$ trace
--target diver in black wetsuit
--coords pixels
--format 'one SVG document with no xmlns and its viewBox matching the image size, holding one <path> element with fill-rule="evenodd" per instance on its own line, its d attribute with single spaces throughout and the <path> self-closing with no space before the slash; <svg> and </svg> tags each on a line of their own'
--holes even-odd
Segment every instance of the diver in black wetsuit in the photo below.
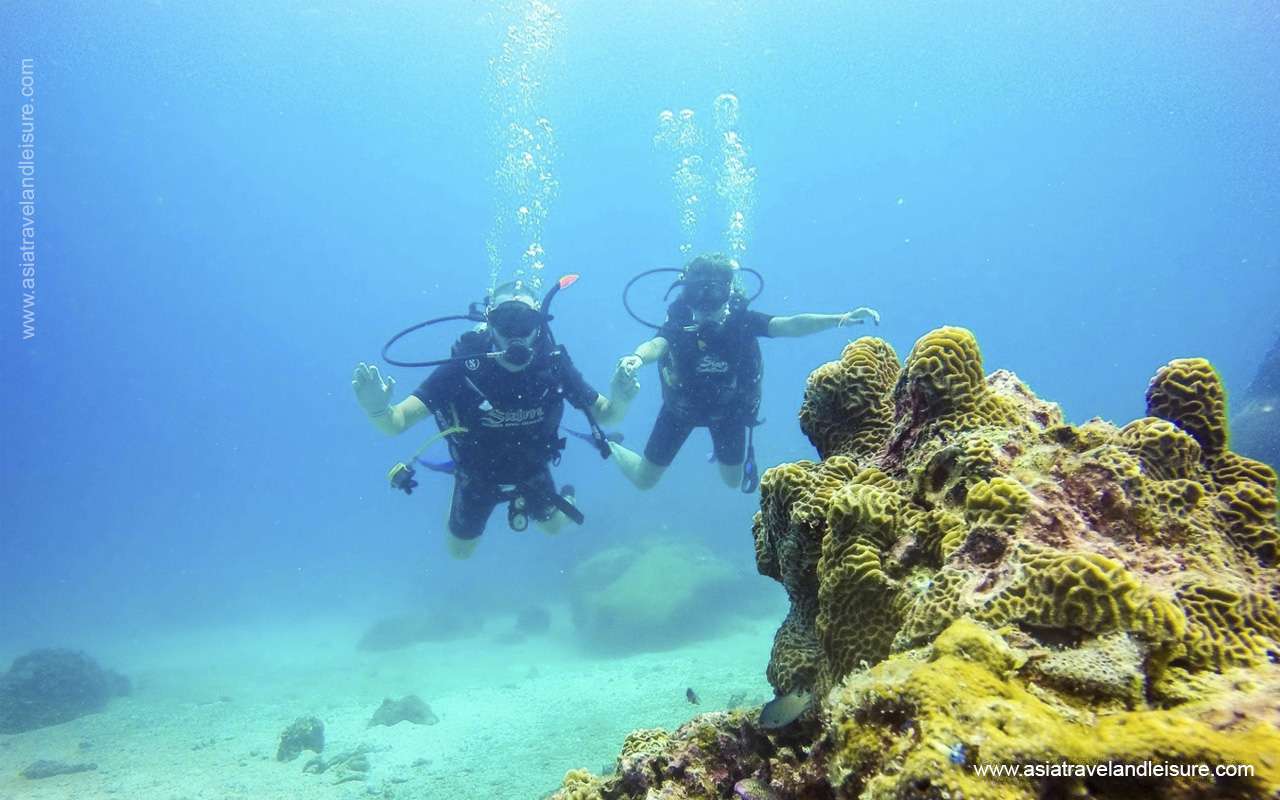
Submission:
<svg viewBox="0 0 1280 800">
<path fill-rule="evenodd" d="M 438 366 L 408 398 L 392 406 L 389 402 L 395 380 L 381 377 L 376 366 L 357 365 L 352 383 L 358 401 L 379 430 L 396 435 L 431 414 L 445 433 L 453 463 L 455 483 L 448 524 L 450 552 L 462 559 L 470 556 L 495 506 L 509 500 L 508 521 L 513 529 L 522 530 L 530 517 L 547 533 L 557 532 L 568 516 L 582 521 L 574 506 L 571 486 L 556 490 L 549 466 L 558 462 L 565 441 L 558 436 L 565 401 L 590 415 L 594 425 L 619 421 L 639 384 L 619 369 L 613 383 L 614 400 L 602 396 L 589 386 L 562 347 L 552 345 L 538 300 L 518 281 L 499 287 L 487 303 L 484 326 L 462 335 L 453 346 L 454 361 Z"/>
<path fill-rule="evenodd" d="M 642 456 L 616 443 L 610 443 L 616 461 L 626 477 L 642 490 L 655 486 L 694 428 L 708 427 L 722 478 L 727 485 L 754 491 L 754 481 L 744 481 L 744 462 L 748 429 L 757 424 L 762 382 L 762 360 L 758 338 L 797 337 L 871 320 L 879 325 L 879 313 L 865 306 L 843 314 L 804 314 L 774 317 L 750 309 L 736 279 L 737 263 L 718 253 L 698 257 L 687 264 L 677 284 L 682 287 L 680 296 L 669 306 L 666 321 L 655 337 L 643 343 L 619 361 L 619 372 L 632 377 L 642 365 L 658 361 L 664 402 Z"/>
</svg>

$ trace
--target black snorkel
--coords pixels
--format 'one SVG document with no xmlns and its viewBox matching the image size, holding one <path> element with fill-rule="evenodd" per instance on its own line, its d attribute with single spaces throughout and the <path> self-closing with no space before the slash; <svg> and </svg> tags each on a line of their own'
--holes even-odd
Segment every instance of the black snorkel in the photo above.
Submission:
<svg viewBox="0 0 1280 800">
<path fill-rule="evenodd" d="M 571 273 L 560 277 L 544 296 L 540 304 L 540 311 L 543 318 L 542 327 L 543 334 L 547 337 L 548 342 L 554 346 L 556 344 L 554 336 L 549 326 L 549 322 L 553 319 L 549 312 L 551 304 L 560 291 L 572 285 L 579 279 L 580 275 L 575 273 Z"/>
<path fill-rule="evenodd" d="M 558 293 L 563 289 L 567 288 L 577 281 L 580 275 L 571 273 L 560 278 L 545 295 L 541 303 L 541 310 L 543 317 L 543 333 L 553 347 L 558 346 L 548 323 L 553 318 L 549 313 L 550 305 Z M 584 408 L 582 411 L 589 424 L 593 444 L 603 459 L 608 459 L 612 454 L 607 436 L 595 418 L 594 414 L 590 408 Z M 560 351 L 567 354 L 567 350 L 563 346 L 559 346 Z"/>
</svg>

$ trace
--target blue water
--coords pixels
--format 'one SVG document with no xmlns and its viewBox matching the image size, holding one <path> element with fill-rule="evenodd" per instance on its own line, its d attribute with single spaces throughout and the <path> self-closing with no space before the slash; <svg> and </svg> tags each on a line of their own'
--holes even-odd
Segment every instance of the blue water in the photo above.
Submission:
<svg viewBox="0 0 1280 800">
<path fill-rule="evenodd" d="M 513 7 L 471 2 L 381 4 L 352 12 L 338 3 L 116 3 L 95 8 L 58 1 L 12 10 L 0 36 L 6 137 L 17 137 L 18 58 L 34 58 L 38 117 L 39 263 L 35 338 L 20 339 L 14 170 L 4 179 L 7 321 L 3 325 L 0 642 L 5 649 L 249 620 L 284 621 L 431 601 L 499 608 L 563 596 L 566 570 L 596 549 L 656 533 L 702 541 L 749 570 L 751 498 L 724 489 L 706 459 L 706 433 L 696 432 L 658 490 L 641 495 L 586 446 L 572 440 L 557 478 L 574 483 L 589 526 L 554 539 L 508 533 L 497 513 L 472 561 L 450 562 L 441 543 L 450 479 L 428 475 L 411 499 L 385 487 L 386 468 L 412 453 L 430 425 L 393 440 L 374 432 L 350 394 L 350 370 L 405 324 L 465 309 L 490 283 L 484 240 L 510 198 L 491 180 L 499 157 L 491 70 Z M 735 92 L 757 182 L 745 263 L 768 279 L 756 308 L 777 314 L 874 306 L 883 316 L 880 334 L 904 357 L 917 337 L 942 323 L 969 326 L 983 345 L 987 369 L 1009 368 L 1078 421 L 1097 415 L 1122 422 L 1141 414 L 1147 378 L 1171 357 L 1208 356 L 1232 389 L 1243 390 L 1280 323 L 1280 15 L 1269 5 L 1137 7 L 808 3 L 803 14 L 784 2 L 555 3 L 559 16 L 536 107 L 556 127 L 556 182 L 542 235 L 548 275 L 579 272 L 583 278 L 557 300 L 555 329 L 591 382 L 604 389 L 615 361 L 647 336 L 621 309 L 620 289 L 635 271 L 681 263 L 670 157 L 654 151 L 658 112 L 689 107 L 706 119 L 717 94 Z M 837 332 L 764 344 L 767 379 L 757 449 L 763 466 L 814 455 L 794 421 L 808 371 L 837 355 L 847 336 Z M 653 369 L 622 428 L 631 445 L 642 446 L 659 404 Z M 423 357 L 445 355 L 452 332 L 436 328 L 406 346 Z M 722 219 L 708 213 L 697 249 L 724 249 Z M 399 399 L 425 375 L 393 368 Z M 778 585 L 759 579 L 758 590 L 782 598 Z M 508 274 L 520 253 L 501 253 Z"/>
</svg>

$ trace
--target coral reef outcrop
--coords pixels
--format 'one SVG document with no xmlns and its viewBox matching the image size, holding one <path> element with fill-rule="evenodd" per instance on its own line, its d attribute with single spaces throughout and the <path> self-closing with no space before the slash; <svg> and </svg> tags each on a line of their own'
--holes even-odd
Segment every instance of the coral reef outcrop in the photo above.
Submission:
<svg viewBox="0 0 1280 800">
<path fill-rule="evenodd" d="M 323 721 L 313 716 L 297 718 L 292 724 L 281 733 L 276 757 L 277 761 L 291 761 L 297 758 L 304 749 L 318 753 L 323 751 L 325 744 L 325 730 Z"/>
<path fill-rule="evenodd" d="M 13 734 L 70 721 L 84 715 L 102 710 L 112 697 L 130 694 L 130 681 L 120 674 L 102 668 L 89 656 L 82 652 L 58 648 L 47 648 L 32 651 L 15 659 L 8 672 L 0 676 L 0 733 Z"/>
<path fill-rule="evenodd" d="M 1177 359 L 1159 369 L 1147 388 L 1147 416 L 1120 427 L 1097 419 L 1075 426 L 1008 371 L 985 374 L 978 343 L 965 328 L 940 328 L 921 337 L 900 368 L 894 351 L 881 340 L 862 338 L 810 376 L 799 422 L 822 460 L 782 464 L 765 472 L 753 532 L 757 568 L 783 585 L 792 605 L 776 636 L 766 675 L 779 695 L 811 690 L 811 709 L 788 727 L 766 731 L 754 716 L 736 712 L 698 717 L 675 732 L 643 731 L 629 738 L 612 776 L 571 773 L 557 798 L 967 798 L 1280 797 L 1280 592 L 1275 472 L 1229 449 L 1225 391 L 1213 367 L 1203 359 Z"/>
</svg>

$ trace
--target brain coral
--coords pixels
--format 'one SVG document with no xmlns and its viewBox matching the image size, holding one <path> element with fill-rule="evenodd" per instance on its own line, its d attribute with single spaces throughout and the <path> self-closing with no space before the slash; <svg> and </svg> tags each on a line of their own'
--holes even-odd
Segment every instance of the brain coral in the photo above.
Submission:
<svg viewBox="0 0 1280 800">
<path fill-rule="evenodd" d="M 661 753 L 627 760 L 626 774 L 650 776 L 643 786 L 616 777 L 601 779 L 600 798 L 851 798 L 1280 797 L 1280 632 L 1276 475 L 1269 467 L 1230 451 L 1223 386 L 1211 365 L 1202 359 L 1177 359 L 1159 370 L 1147 390 L 1147 416 L 1120 427 L 1097 419 L 1073 426 L 1009 372 L 985 373 L 976 339 L 964 328 L 940 328 L 919 339 L 900 370 L 888 344 L 863 338 L 811 375 L 801 413 L 801 426 L 823 460 L 778 465 L 764 473 L 753 535 L 758 570 L 783 584 L 792 606 L 775 639 L 766 675 L 779 694 L 811 689 L 812 710 L 786 729 L 764 730 L 747 720 L 700 717 L 660 746 Z M 1149 761 L 1171 764 L 1249 764 L 1254 773 L 1226 778 L 1178 774 L 1098 780 L 1074 774 L 978 776 L 974 764 L 1099 764 Z"/>
<path fill-rule="evenodd" d="M 897 380 L 900 370 L 896 353 L 888 343 L 872 337 L 863 337 L 845 347 L 840 360 L 819 367 L 809 377 L 799 417 L 801 429 L 823 458 L 836 453 L 872 453 L 891 427 L 893 415 L 888 391 Z"/>
</svg>

